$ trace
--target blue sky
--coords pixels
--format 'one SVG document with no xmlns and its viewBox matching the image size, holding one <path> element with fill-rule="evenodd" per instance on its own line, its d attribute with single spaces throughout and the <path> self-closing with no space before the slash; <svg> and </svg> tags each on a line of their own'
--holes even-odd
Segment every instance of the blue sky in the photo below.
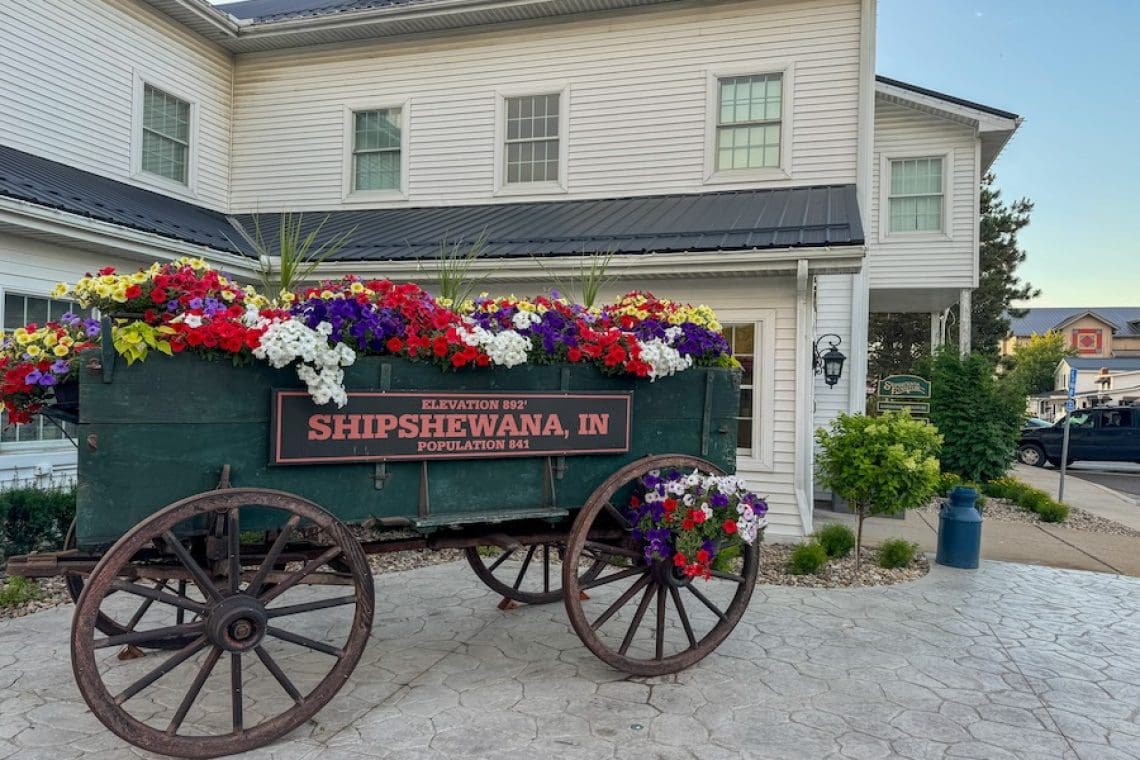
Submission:
<svg viewBox="0 0 1140 760">
<path fill-rule="evenodd" d="M 1140 109 L 1139 53 L 1135 35 L 1140 29 L 1140 3 L 1135 0 L 1095 0 L 1086 4 L 1060 0 L 879 0 L 878 73 L 1021 114 L 1026 121 L 992 168 L 1006 200 L 1027 195 L 1037 205 L 1020 239 L 1029 257 L 1018 273 L 1043 291 L 1033 306 L 1140 306 L 1140 150 L 1137 146 Z"/>
</svg>

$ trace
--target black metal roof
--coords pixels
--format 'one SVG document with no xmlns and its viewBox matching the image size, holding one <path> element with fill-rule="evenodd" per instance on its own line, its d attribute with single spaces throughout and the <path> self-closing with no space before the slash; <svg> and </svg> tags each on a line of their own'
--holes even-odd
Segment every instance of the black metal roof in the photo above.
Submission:
<svg viewBox="0 0 1140 760">
<path fill-rule="evenodd" d="M 0 145 L 0 195 L 158 235 L 210 247 L 222 251 L 250 254 L 250 250 L 224 214 L 161 194 L 143 189 L 8 147 Z M 240 242 L 236 248 L 230 240 Z"/>
<path fill-rule="evenodd" d="M 853 185 L 826 186 L 581 200 L 308 212 L 302 217 L 305 232 L 320 224 L 319 241 L 351 231 L 348 243 L 331 260 L 401 260 L 437 258 L 443 244 L 470 244 L 482 239 L 482 255 L 492 257 L 558 256 L 602 252 L 626 254 L 858 245 L 864 241 Z M 252 234 L 255 228 L 253 215 L 231 216 L 0 145 L 0 195 L 78 215 L 220 250 L 252 256 L 253 250 L 234 227 L 235 222 Z M 275 241 L 281 220 L 279 212 L 259 213 L 256 226 L 264 241 Z"/>
<path fill-rule="evenodd" d="M 440 256 L 441 245 L 482 243 L 481 255 L 498 258 L 569 255 L 599 252 L 625 254 L 859 245 L 865 240 L 857 208 L 854 185 L 828 186 L 585 200 L 319 212 L 306 213 L 303 221 L 306 232 L 321 223 L 320 240 L 351 231 L 348 244 L 329 259 L 338 261 L 431 259 Z M 276 237 L 280 216 L 261 214 L 258 219 L 261 235 L 269 241 Z M 247 214 L 237 218 L 247 230 L 253 228 L 253 217 Z"/>
<path fill-rule="evenodd" d="M 432 0 L 242 0 L 214 6 L 219 10 L 229 14 L 236 18 L 261 23 L 291 19 L 333 15 L 353 11 L 395 6 L 402 6 L 428 3 Z"/>
<path fill-rule="evenodd" d="M 901 88 L 915 93 L 940 99 L 963 106 L 971 108 L 1003 118 L 1010 119 L 1017 119 L 1021 117 L 1017 114 L 992 107 L 905 82 L 880 75 L 876 75 L 876 81 L 889 85 Z"/>
</svg>

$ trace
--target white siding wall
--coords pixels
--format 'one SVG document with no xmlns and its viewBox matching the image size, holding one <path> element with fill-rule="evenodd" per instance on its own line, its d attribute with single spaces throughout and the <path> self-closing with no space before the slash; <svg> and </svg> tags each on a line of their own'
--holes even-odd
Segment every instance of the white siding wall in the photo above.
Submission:
<svg viewBox="0 0 1140 760">
<path fill-rule="evenodd" d="M 496 91 L 542 93 L 569 87 L 568 197 L 698 191 L 704 188 L 707 72 L 761 73 L 791 64 L 794 70 L 792 178 L 772 182 L 781 185 L 855 182 L 859 4 L 850 0 L 813 0 L 793 3 L 751 3 L 644 9 L 635 13 L 422 40 L 376 43 L 239 56 L 236 72 L 232 204 L 235 212 L 270 208 L 327 209 L 342 207 L 345 104 L 409 99 L 411 113 L 409 198 L 405 203 L 419 205 L 491 201 L 494 189 Z"/>
<path fill-rule="evenodd" d="M 848 357 L 839 383 L 832 387 L 827 386 L 822 375 L 817 375 L 814 380 L 814 401 L 813 430 L 829 426 L 831 421 L 841 412 L 862 411 L 849 409 L 850 383 L 854 363 L 865 360 L 865 348 L 853 346 L 851 340 L 853 275 L 825 275 L 817 278 L 815 307 L 816 311 L 814 334 L 815 339 L 832 332 L 843 339 L 838 349 Z M 814 495 L 816 499 L 830 498 L 829 493 L 817 488 Z M 820 340 L 821 353 L 828 349 L 828 341 Z"/>
<path fill-rule="evenodd" d="M 105 266 L 115 266 L 122 271 L 133 271 L 139 268 L 139 263 L 106 255 L 53 245 L 41 241 L 0 233 L 0 311 L 3 303 L 3 291 L 44 297 L 49 296 L 53 287 L 60 281 L 75 281 L 86 272 Z M 76 472 L 75 449 L 66 441 L 38 444 L 0 444 L 0 488 L 7 486 L 36 484 L 44 486 L 73 480 Z"/>
<path fill-rule="evenodd" d="M 880 100 L 876 101 L 872 195 L 866 264 L 871 288 L 918 288 L 929 287 L 970 288 L 977 286 L 977 216 L 979 189 L 977 154 L 978 141 L 972 128 Z M 948 154 L 951 165 L 944 208 L 948 235 L 888 236 L 882 213 L 885 205 L 884 184 L 889 188 L 889 174 L 884 174 L 884 165 L 888 157 L 924 157 Z"/>
<path fill-rule="evenodd" d="M 132 178 L 131 151 L 135 144 L 133 109 L 136 75 L 197 104 L 197 196 L 190 200 L 221 210 L 228 204 L 228 182 L 232 64 L 230 56 L 134 0 L 3 0 L 0 12 L 0 143 L 111 178 L 152 187 Z"/>
</svg>

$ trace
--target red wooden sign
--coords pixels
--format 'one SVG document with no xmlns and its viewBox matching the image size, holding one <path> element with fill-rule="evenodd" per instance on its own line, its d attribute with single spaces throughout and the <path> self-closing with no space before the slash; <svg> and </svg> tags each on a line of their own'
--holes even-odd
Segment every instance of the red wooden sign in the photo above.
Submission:
<svg viewBox="0 0 1140 760">
<path fill-rule="evenodd" d="M 631 393 L 429 392 L 351 391 L 346 407 L 314 405 L 305 390 L 274 390 L 271 424 L 271 465 L 435 459 L 494 458 L 506 456 L 545 456 L 628 452 L 629 448 Z"/>
</svg>

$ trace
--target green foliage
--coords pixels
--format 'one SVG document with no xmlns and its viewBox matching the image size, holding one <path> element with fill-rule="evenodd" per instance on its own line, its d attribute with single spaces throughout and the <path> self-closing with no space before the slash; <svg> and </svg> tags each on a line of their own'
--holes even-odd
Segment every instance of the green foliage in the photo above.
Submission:
<svg viewBox="0 0 1140 760">
<path fill-rule="evenodd" d="M 1045 492 L 1028 485 L 1014 478 L 1002 477 L 985 484 L 982 490 L 990 497 L 1008 500 L 1023 509 L 1037 514 L 1043 522 L 1058 523 L 1066 521 L 1069 515 L 1069 508 L 1064 504 L 1056 501 Z"/>
<path fill-rule="evenodd" d="M 793 550 L 788 562 L 788 570 L 793 574 L 801 575 L 817 573 L 826 563 L 829 557 L 823 546 L 813 541 L 798 546 Z"/>
<path fill-rule="evenodd" d="M 10 576 L 8 580 L 0 585 L 0 608 L 17 607 L 40 597 L 40 590 L 38 584 L 33 580 L 20 576 Z"/>
<path fill-rule="evenodd" d="M 38 550 L 54 550 L 62 548 L 67 531 L 75 514 L 76 493 L 74 488 L 41 489 L 37 488 L 20 488 L 0 492 L 0 558 L 27 553 Z"/>
<path fill-rule="evenodd" d="M 916 544 L 900 539 L 888 539 L 881 544 L 878 554 L 878 564 L 885 569 L 893 569 L 906 567 L 911 564 L 918 548 Z"/>
<path fill-rule="evenodd" d="M 1003 360 L 1008 369 L 1002 376 L 1003 382 L 1016 383 L 1024 394 L 1046 393 L 1054 390 L 1054 380 L 1057 367 L 1061 360 L 1075 354 L 1074 350 L 1066 344 L 1064 337 L 1060 332 L 1050 331 L 1043 335 L 1033 334 L 1026 343 L 1017 346 L 1015 353 Z"/>
<path fill-rule="evenodd" d="M 847 556 L 856 545 L 856 537 L 854 531 L 843 523 L 829 523 L 816 532 L 816 540 L 825 550 L 829 558 L 837 559 Z"/>
<path fill-rule="evenodd" d="M 177 332 L 174 328 L 164 325 L 156 327 L 141 321 L 131 321 L 119 319 L 113 329 L 113 344 L 117 353 L 127 359 L 128 365 L 144 359 L 152 349 L 169 356 L 174 354 L 167 337 Z"/>
<path fill-rule="evenodd" d="M 441 244 L 440 254 L 436 262 L 440 302 L 444 305 L 459 308 L 469 298 L 482 278 L 474 278 L 471 273 L 471 267 L 480 255 L 486 239 L 484 232 L 468 246 L 461 240 L 449 244 L 445 238 Z"/>
<path fill-rule="evenodd" d="M 281 216 L 275 240 L 263 238 L 259 215 L 253 215 L 254 236 L 250 242 L 260 261 L 260 275 L 263 292 L 269 297 L 276 297 L 292 291 L 301 283 L 311 278 L 316 268 L 328 258 L 343 248 L 355 231 L 355 227 L 335 235 L 318 244 L 317 240 L 328 219 L 327 215 L 315 226 L 310 224 L 308 233 L 304 232 L 303 215 L 284 212 Z"/>
<path fill-rule="evenodd" d="M 1024 398 L 1019 389 L 1000 384 L 994 379 L 993 364 L 978 353 L 962 359 L 952 350 L 939 351 L 931 365 L 931 419 L 945 439 L 941 452 L 941 466 L 944 471 L 954 472 L 969 481 L 984 482 L 1003 476 L 1014 460 L 1018 438 L 1024 417 Z"/>
<path fill-rule="evenodd" d="M 940 496 L 947 496 L 952 489 L 963 484 L 961 476 L 951 472 L 940 472 L 936 493 Z"/>
<path fill-rule="evenodd" d="M 578 269 L 567 277 L 562 277 L 546 267 L 540 258 L 534 256 L 534 260 L 554 283 L 554 288 L 562 296 L 576 301 L 589 308 L 594 306 L 602 287 L 615 278 L 606 274 L 614 253 L 612 249 L 605 252 L 595 252 L 579 263 Z"/>
<path fill-rule="evenodd" d="M 912 418 L 905 412 L 887 412 L 879 417 L 841 414 L 833 421 L 830 430 L 820 429 L 815 432 L 820 451 L 817 463 L 821 485 L 847 501 L 857 516 L 856 565 L 860 563 L 863 520 L 870 515 L 892 515 L 923 505 L 930 499 L 938 485 L 940 473 L 937 456 L 943 439 L 933 427 Z"/>
</svg>

